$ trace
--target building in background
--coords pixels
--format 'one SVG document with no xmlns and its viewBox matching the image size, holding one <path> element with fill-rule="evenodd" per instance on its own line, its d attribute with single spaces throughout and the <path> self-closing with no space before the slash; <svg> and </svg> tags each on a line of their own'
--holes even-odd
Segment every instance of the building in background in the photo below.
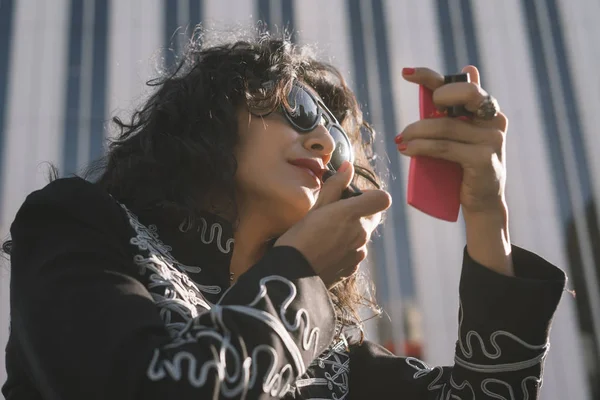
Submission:
<svg viewBox="0 0 600 400">
<path fill-rule="evenodd" d="M 196 23 L 221 26 L 263 20 L 267 26 L 290 26 L 298 43 L 315 43 L 321 55 L 345 72 L 368 118 L 379 132 L 376 147 L 379 168 L 389 171 L 386 180 L 395 202 L 365 264 L 378 287 L 377 295 L 387 314 L 368 323 L 370 338 L 386 345 L 398 354 L 421 356 L 430 364 L 452 365 L 457 330 L 458 286 L 464 242 L 463 226 L 435 220 L 408 207 L 404 201 L 408 163 L 397 154 L 392 138 L 418 117 L 417 88 L 400 79 L 402 66 L 428 66 L 444 73 L 455 73 L 469 63 L 481 68 L 485 88 L 496 96 L 511 121 L 507 146 L 509 175 L 507 193 L 511 214 L 511 240 L 542 255 L 566 270 L 577 296 L 564 295 L 551 332 L 552 349 L 546 363 L 542 398 L 551 400 L 600 398 L 600 285 L 600 239 L 596 203 L 600 198 L 600 143 L 597 128 L 600 124 L 600 78 L 596 66 L 600 60 L 596 38 L 600 37 L 600 3 L 592 0 L 504 0 L 500 2 L 464 0 L 71 0 L 0 0 L 0 238 L 6 238 L 13 216 L 28 193 L 46 184 L 45 160 L 56 164 L 63 174 L 75 173 L 104 151 L 106 137 L 111 135 L 110 116 L 127 116 L 148 92 L 144 82 L 156 75 L 156 68 L 174 59 L 167 47 L 179 48 Z M 9 265 L 0 270 L 0 346 L 8 337 Z M 6 373 L 0 368 L 1 381 Z"/>
</svg>

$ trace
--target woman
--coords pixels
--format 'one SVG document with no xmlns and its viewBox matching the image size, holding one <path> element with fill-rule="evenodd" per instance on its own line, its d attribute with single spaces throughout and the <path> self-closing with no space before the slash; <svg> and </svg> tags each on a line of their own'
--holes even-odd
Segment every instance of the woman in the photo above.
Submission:
<svg viewBox="0 0 600 400">
<path fill-rule="evenodd" d="M 156 82 L 157 90 L 128 125 L 116 120 L 122 132 L 107 154 L 101 176 L 92 183 L 80 178 L 58 179 L 27 197 L 12 225 L 11 332 L 7 353 L 8 379 L 2 390 L 7 399 L 195 399 L 212 398 L 427 399 L 538 398 L 543 361 L 548 349 L 548 329 L 565 284 L 565 274 L 542 259 L 510 243 L 505 196 L 504 140 L 508 122 L 480 86 L 477 68 L 467 67 L 473 82 L 445 84 L 442 75 L 425 68 L 404 68 L 405 80 L 432 88 L 438 107 L 462 105 L 476 116 L 469 121 L 446 118 L 411 123 L 395 140 L 402 155 L 438 157 L 460 163 L 464 171 L 461 200 L 467 236 L 460 290 L 460 326 L 454 367 L 431 368 L 417 359 L 397 357 L 356 333 L 358 308 L 371 300 L 360 288 L 356 273 L 372 233 L 391 201 L 389 195 L 380 189 L 366 157 L 369 145 L 360 140 L 370 128 L 363 120 L 354 96 L 336 69 L 313 59 L 288 41 L 265 36 L 258 39 L 211 47 L 191 46 L 177 71 Z M 361 195 L 340 198 L 350 183 L 364 190 Z M 323 183 L 326 167 L 337 172 Z"/>
</svg>

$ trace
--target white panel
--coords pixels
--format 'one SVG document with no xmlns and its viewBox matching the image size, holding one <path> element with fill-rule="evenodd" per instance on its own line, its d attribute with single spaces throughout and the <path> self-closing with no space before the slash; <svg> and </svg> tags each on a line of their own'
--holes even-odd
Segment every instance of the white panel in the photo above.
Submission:
<svg viewBox="0 0 600 400">
<path fill-rule="evenodd" d="M 35 152 L 32 156 L 32 161 L 34 170 L 30 171 L 33 181 L 30 181 L 30 190 L 40 188 L 48 183 L 44 165 L 37 166 L 40 162 L 48 161 L 60 166 L 62 160 L 64 121 L 64 101 L 66 89 L 67 70 L 66 66 L 69 17 L 67 0 L 59 0 L 53 1 L 52 6 L 44 0 L 36 0 L 38 8 L 43 16 L 42 30 L 36 39 L 40 44 L 39 50 L 40 58 L 36 74 L 40 74 L 37 84 L 37 92 L 39 96 L 39 111 L 35 133 L 36 137 Z"/>
<path fill-rule="evenodd" d="M 600 113 L 598 113 L 598 104 L 600 104 L 600 75 L 597 68 L 600 62 L 600 47 L 597 42 L 600 37 L 600 2 L 589 0 L 574 1 L 570 0 L 558 0 L 557 3 L 561 17 L 566 49 L 573 80 L 575 94 L 580 114 L 580 122 L 583 130 L 587 153 L 587 160 L 591 173 L 593 189 L 597 207 L 600 200 L 600 158 L 598 154 L 600 150 L 600 135 L 598 135 L 598 126 L 600 126 Z"/>
<path fill-rule="evenodd" d="M 39 97 L 31 95 L 39 92 L 39 68 L 40 64 L 38 59 L 40 31 L 45 24 L 44 15 L 36 0 L 24 0 L 16 3 L 10 72 L 7 94 L 8 101 L 6 115 L 4 158 L 6 165 L 2 170 L 4 186 L 4 198 L 0 220 L 5 224 L 9 223 L 18 207 L 30 190 L 30 183 L 32 175 L 31 163 L 38 162 L 34 157 L 23 155 L 29 155 L 36 144 L 35 134 L 39 109 Z"/>
<path fill-rule="evenodd" d="M 551 175 L 553 170 L 547 147 L 536 91 L 534 71 L 529 53 L 526 27 L 520 0 L 506 0 L 501 3 L 473 3 L 481 54 L 485 67 L 483 71 L 490 92 L 498 99 L 510 122 L 507 144 L 508 179 L 507 184 L 508 198 L 511 220 L 511 234 L 513 242 L 537 253 L 564 269 L 568 268 L 565 247 L 564 227 L 560 225 L 560 217 Z M 544 384 L 541 397 L 545 399 L 586 398 L 587 386 L 583 369 L 581 347 L 575 315 L 575 302 L 570 296 L 564 296 L 554 322 L 551 337 L 552 348 L 546 363 Z"/>
<path fill-rule="evenodd" d="M 163 44 L 164 20 L 163 15 L 164 11 L 163 2 L 159 0 L 132 0 L 128 1 L 116 1 L 111 3 L 109 39 L 108 82 L 108 118 L 116 115 L 128 119 L 133 109 L 139 106 L 151 89 L 145 84 L 148 80 L 157 76 Z M 110 126 L 109 134 L 114 135 L 115 131 L 114 127 Z"/>
<path fill-rule="evenodd" d="M 44 185 L 46 181 L 44 166 L 39 165 L 42 161 L 60 162 L 62 143 L 64 97 L 65 87 L 66 45 L 68 24 L 66 0 L 61 0 L 51 7 L 43 0 L 24 0 L 17 2 L 15 18 L 8 95 L 6 129 L 6 145 L 4 149 L 6 164 L 2 169 L 4 186 L 4 199 L 0 219 L 3 226 L 10 223 L 16 211 L 28 193 Z"/>
<path fill-rule="evenodd" d="M 67 30 L 66 0 L 55 0 L 52 6 L 43 0 L 23 0 L 17 2 L 14 16 L 12 52 L 7 96 L 6 145 L 3 150 L 6 163 L 2 169 L 4 187 L 2 192 L 4 196 L 0 218 L 0 238 L 4 239 L 8 234 L 8 230 L 16 212 L 27 194 L 47 184 L 44 161 L 59 162 L 62 143 L 62 121 L 64 98 L 66 35 Z M 0 348 L 4 348 L 8 337 L 9 301 L 9 293 L 8 286 L 10 273 L 2 267 L 8 268 L 8 263 L 1 262 L 0 267 Z M 6 375 L 4 361 L 0 367 L 0 382 L 4 382 Z"/>
<path fill-rule="evenodd" d="M 353 73 L 351 49 L 350 45 L 352 32 L 347 15 L 347 3 L 342 0 L 329 0 L 325 2 L 317 0 L 294 1 L 295 9 L 295 25 L 299 43 L 314 46 L 322 56 L 324 60 L 330 62 L 339 69 L 350 85 L 355 85 L 352 79 Z"/>
<path fill-rule="evenodd" d="M 423 322 L 424 359 L 431 364 L 440 365 L 452 365 L 458 326 L 458 288 L 464 243 L 464 234 L 460 223 L 450 223 L 437 220 L 424 214 L 405 204 L 409 225 L 409 234 L 416 290 Z M 428 67 L 442 72 L 442 56 L 434 1 L 428 0 L 419 2 L 419 7 L 414 7 L 414 2 L 407 0 L 388 0 L 384 2 L 386 11 L 393 81 L 389 84 L 393 85 L 399 125 L 396 134 L 407 125 L 419 119 L 418 102 L 418 87 L 405 81 L 401 76 L 402 67 Z M 406 185 L 410 159 L 401 156 L 403 175 L 398 177 Z M 406 199 L 393 199 L 396 204 L 402 202 L 406 204 Z"/>
<path fill-rule="evenodd" d="M 256 2 L 253 0 L 205 0 L 204 2 L 205 18 L 203 18 L 209 25 L 214 24 L 220 27 L 223 26 L 231 26 L 239 24 L 245 25 L 250 23 L 253 17 L 256 17 L 256 10 L 255 6 Z"/>
</svg>

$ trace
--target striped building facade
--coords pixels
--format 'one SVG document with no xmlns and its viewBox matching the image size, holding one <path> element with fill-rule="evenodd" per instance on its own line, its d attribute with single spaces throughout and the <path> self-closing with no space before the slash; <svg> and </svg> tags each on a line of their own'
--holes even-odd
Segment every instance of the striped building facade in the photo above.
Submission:
<svg viewBox="0 0 600 400">
<path fill-rule="evenodd" d="M 600 222 L 595 203 L 600 197 L 600 135 L 596 134 L 600 123 L 600 77 L 596 67 L 600 58 L 600 3 L 593 0 L 513 0 L 491 1 L 457 0 L 135 0 L 0 0 L 0 238 L 7 238 L 10 224 L 26 194 L 47 184 L 44 160 L 56 164 L 63 174 L 74 173 L 104 152 L 111 115 L 125 116 L 148 94 L 144 82 L 153 77 L 162 57 L 172 57 L 164 48 L 180 46 L 186 29 L 200 22 L 217 26 L 262 20 L 269 26 L 290 26 L 298 43 L 316 43 L 322 55 L 345 73 L 379 135 L 376 147 L 379 162 L 390 171 L 386 179 L 394 203 L 365 264 L 377 283 L 379 300 L 388 315 L 368 322 L 370 338 L 392 348 L 398 355 L 417 354 L 433 365 L 452 365 L 457 330 L 458 284 L 464 240 L 463 223 L 450 224 L 432 219 L 408 207 L 405 202 L 408 161 L 398 155 L 392 138 L 418 117 L 417 88 L 400 79 L 402 66 L 428 66 L 444 73 L 456 73 L 467 63 L 479 66 L 484 87 L 496 96 L 509 118 L 507 195 L 511 213 L 512 242 L 537 252 L 565 270 L 577 297 L 565 293 L 554 322 L 541 399 L 600 399 Z M 0 268 L 0 346 L 8 337 L 9 264 Z M 0 381 L 6 378 L 1 366 Z"/>
</svg>

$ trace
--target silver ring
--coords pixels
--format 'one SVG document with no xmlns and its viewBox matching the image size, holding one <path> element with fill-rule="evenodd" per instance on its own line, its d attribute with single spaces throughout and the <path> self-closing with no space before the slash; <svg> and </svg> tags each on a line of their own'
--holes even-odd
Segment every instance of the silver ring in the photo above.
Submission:
<svg viewBox="0 0 600 400">
<path fill-rule="evenodd" d="M 496 99 L 492 95 L 487 95 L 485 99 L 481 102 L 475 112 L 475 117 L 485 120 L 490 120 L 496 117 L 500 111 L 499 105 Z"/>
</svg>

